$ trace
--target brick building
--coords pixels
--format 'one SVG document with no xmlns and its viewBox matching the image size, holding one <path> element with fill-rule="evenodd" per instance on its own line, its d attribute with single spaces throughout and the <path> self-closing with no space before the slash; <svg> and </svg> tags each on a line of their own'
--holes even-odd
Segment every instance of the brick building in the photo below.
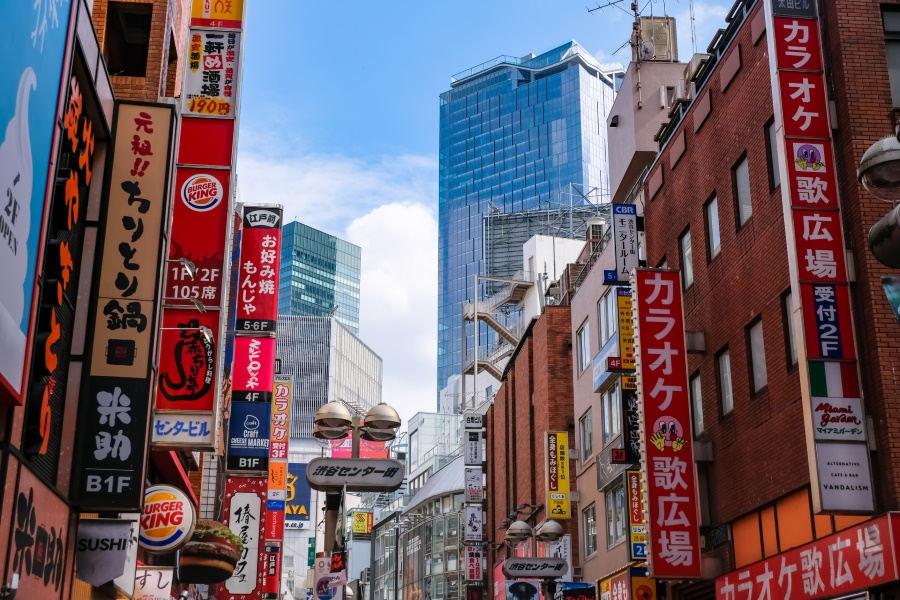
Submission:
<svg viewBox="0 0 900 600">
<path fill-rule="evenodd" d="M 569 308 L 565 306 L 548 306 L 526 331 L 509 361 L 500 387 L 486 414 L 486 489 L 487 504 L 485 523 L 486 540 L 496 546 L 495 552 L 488 552 L 489 578 L 497 572 L 496 566 L 511 555 L 509 548 L 503 544 L 506 529 L 513 520 L 524 520 L 534 527 L 548 518 L 547 499 L 545 432 L 567 432 L 573 440 L 572 395 L 572 358 Z M 572 565 L 580 565 L 578 535 L 575 518 L 559 520 L 570 541 Z M 488 589 L 492 589 L 493 579 L 489 579 Z"/>
</svg>

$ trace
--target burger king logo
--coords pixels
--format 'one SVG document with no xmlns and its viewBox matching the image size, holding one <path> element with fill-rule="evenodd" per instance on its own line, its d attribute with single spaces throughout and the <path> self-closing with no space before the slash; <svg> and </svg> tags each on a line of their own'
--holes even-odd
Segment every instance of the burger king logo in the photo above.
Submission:
<svg viewBox="0 0 900 600">
<path fill-rule="evenodd" d="M 189 539 L 193 531 L 195 520 L 194 507 L 189 497 L 179 489 L 166 485 L 156 485 L 146 489 L 144 499 L 144 506 L 140 521 L 139 545 L 148 551 L 154 553 L 166 553 L 176 550 Z"/>
<path fill-rule="evenodd" d="M 181 197 L 184 203 L 191 209 L 199 212 L 203 212 L 211 210 L 221 203 L 223 199 L 223 188 L 219 181 L 213 175 L 205 174 L 198 174 L 188 178 L 181 187 Z"/>
</svg>

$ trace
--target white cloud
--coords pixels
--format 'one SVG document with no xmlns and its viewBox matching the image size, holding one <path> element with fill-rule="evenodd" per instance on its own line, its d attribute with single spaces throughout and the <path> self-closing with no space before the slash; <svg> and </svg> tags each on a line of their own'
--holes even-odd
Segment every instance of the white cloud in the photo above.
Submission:
<svg viewBox="0 0 900 600">
<path fill-rule="evenodd" d="M 436 411 L 437 226 L 435 213 L 438 174 L 436 160 L 416 155 L 385 156 L 373 161 L 363 161 L 339 155 L 303 154 L 302 150 L 291 155 L 280 145 L 261 152 L 258 145 L 239 154 L 238 165 L 241 197 L 244 202 L 271 202 L 285 205 L 285 221 L 297 220 L 362 247 L 360 338 L 384 360 L 383 400 L 397 409 L 405 424 L 416 411 Z"/>
<path fill-rule="evenodd" d="M 433 210 L 421 202 L 397 202 L 378 207 L 353 221 L 347 229 L 346 239 L 362 247 L 361 316 L 361 337 L 384 361 L 383 400 L 398 410 L 404 423 L 418 411 L 435 411 L 437 283 L 437 223 Z"/>
</svg>

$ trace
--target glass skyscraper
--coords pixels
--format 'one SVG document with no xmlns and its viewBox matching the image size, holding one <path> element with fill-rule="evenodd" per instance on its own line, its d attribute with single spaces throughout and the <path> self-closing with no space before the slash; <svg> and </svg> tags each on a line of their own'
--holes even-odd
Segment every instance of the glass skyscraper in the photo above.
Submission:
<svg viewBox="0 0 900 600">
<path fill-rule="evenodd" d="M 585 49 L 573 41 L 541 54 L 522 57 L 501 56 L 451 77 L 451 89 L 440 96 L 438 388 L 446 386 L 448 377 L 461 372 L 461 303 L 470 297 L 475 274 L 484 274 L 483 216 L 493 211 L 505 213 L 540 208 L 557 208 L 572 201 L 576 206 L 586 202 L 580 195 L 561 197 L 561 193 L 571 182 L 595 197 L 607 198 L 609 190 L 606 138 L 606 121 L 618 84 L 617 74 L 607 73 Z"/>
<path fill-rule="evenodd" d="M 359 319 L 361 252 L 360 247 L 298 222 L 287 223 L 283 228 L 278 315 L 334 317 L 344 325 L 355 335 L 359 335 Z"/>
</svg>

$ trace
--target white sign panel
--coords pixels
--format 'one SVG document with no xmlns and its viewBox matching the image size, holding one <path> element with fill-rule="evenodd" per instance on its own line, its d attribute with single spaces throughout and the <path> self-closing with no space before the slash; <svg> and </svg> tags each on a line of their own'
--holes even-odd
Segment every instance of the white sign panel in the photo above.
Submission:
<svg viewBox="0 0 900 600">
<path fill-rule="evenodd" d="M 604 283 L 624 283 L 629 281 L 631 271 L 639 266 L 638 249 L 638 239 L 636 206 L 632 204 L 612 204 L 612 237 L 611 244 L 615 251 L 615 270 L 604 270 Z"/>
<path fill-rule="evenodd" d="M 239 91 L 237 80 L 240 51 L 240 33 L 232 31 L 190 29 L 189 34 L 189 58 L 181 96 L 183 114 L 194 116 L 232 117 L 236 115 L 237 96 Z"/>
<path fill-rule="evenodd" d="M 483 538 L 483 513 L 481 507 L 467 506 L 465 513 L 465 526 L 464 541 L 481 541 Z"/>
<path fill-rule="evenodd" d="M 481 502 L 483 499 L 483 480 L 481 467 L 465 467 L 465 502 Z"/>
<path fill-rule="evenodd" d="M 131 522 L 130 542 L 126 556 L 125 566 L 122 575 L 114 580 L 114 585 L 116 589 L 130 596 L 133 595 L 137 562 L 139 527 L 140 513 L 121 513 L 118 520 Z"/>
<path fill-rule="evenodd" d="M 482 560 L 484 552 L 481 546 L 465 546 L 466 566 L 466 570 L 465 575 L 466 581 L 481 581 L 483 577 Z"/>
<path fill-rule="evenodd" d="M 230 530 L 244 541 L 242 556 L 247 557 L 243 572 L 238 575 L 234 575 L 225 582 L 226 589 L 233 595 L 253 593 L 257 586 L 257 576 L 259 548 L 259 540 L 261 512 L 261 499 L 256 493 L 236 492 L 231 501 L 230 508 L 231 514 L 229 525 Z"/>
<path fill-rule="evenodd" d="M 151 432 L 151 443 L 155 446 L 163 446 L 167 445 L 194 448 L 201 447 L 212 444 L 213 414 L 190 414 L 169 412 L 154 414 Z"/>
<path fill-rule="evenodd" d="M 319 491 L 336 491 L 346 487 L 346 491 L 393 491 L 401 487 L 405 474 L 404 464 L 392 459 L 363 459 L 318 457 L 309 462 L 306 471 L 307 481 L 312 489 Z"/>
<path fill-rule="evenodd" d="M 561 578 L 566 574 L 568 566 L 566 560 L 560 558 L 542 557 L 517 557 L 507 559 L 503 564 L 502 568 L 503 574 L 512 579 L 557 578 Z"/>
<path fill-rule="evenodd" d="M 852 511 L 869 512 L 874 510 L 873 494 L 868 459 L 868 445 L 863 443 L 820 442 L 815 444 L 819 485 L 823 510 L 827 511 L 836 509 Z"/>
<path fill-rule="evenodd" d="M 171 590 L 173 583 L 173 567 L 148 567 L 142 566 L 137 568 L 135 579 L 135 587 L 134 596 L 135 600 L 170 600 L 172 597 Z"/>
<path fill-rule="evenodd" d="M 78 524 L 75 557 L 77 578 L 94 586 L 100 586 L 119 577 L 124 573 L 128 551 L 132 543 L 132 521 L 122 521 L 115 519 L 81 519 Z"/>
<path fill-rule="evenodd" d="M 463 415 L 465 429 L 481 429 L 483 426 L 483 415 L 479 414 L 472 414 L 468 413 Z"/>
<path fill-rule="evenodd" d="M 464 449 L 465 455 L 465 465 L 482 465 L 482 454 L 481 450 L 482 442 L 482 435 L 481 431 L 465 431 L 465 445 Z"/>
<path fill-rule="evenodd" d="M 865 428 L 864 414 L 860 398 L 836 398 L 812 397 L 813 431 L 816 440 L 835 440 L 865 442 Z"/>
</svg>

